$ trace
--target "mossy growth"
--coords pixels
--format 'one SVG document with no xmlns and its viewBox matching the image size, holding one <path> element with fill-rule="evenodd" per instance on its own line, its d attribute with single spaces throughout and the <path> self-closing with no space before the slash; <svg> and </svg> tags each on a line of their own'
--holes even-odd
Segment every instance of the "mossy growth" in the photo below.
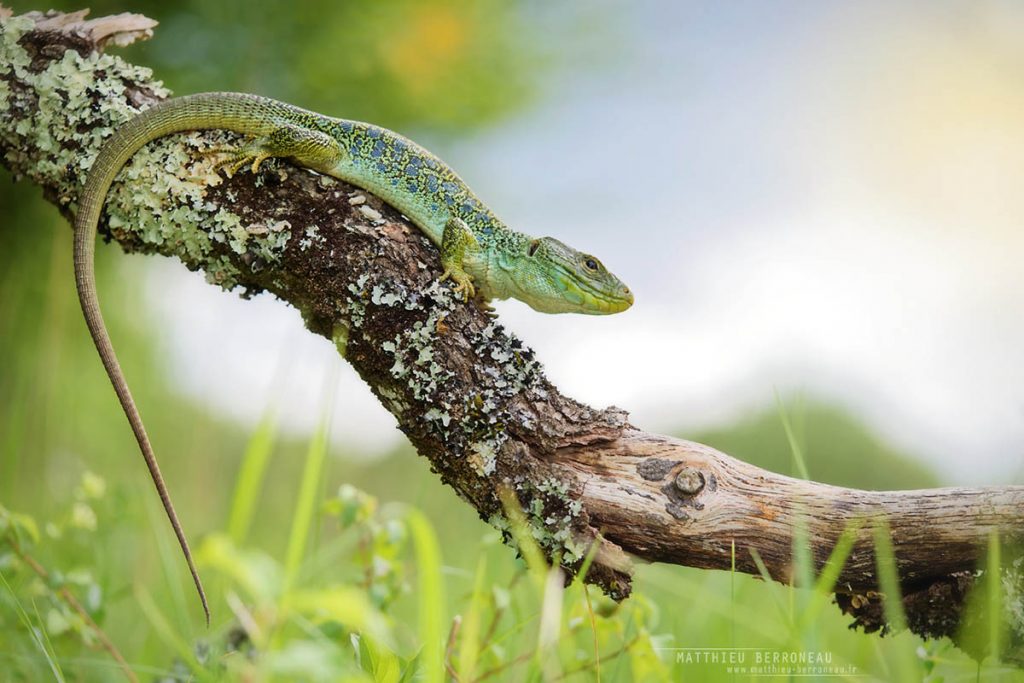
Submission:
<svg viewBox="0 0 1024 683">
<path fill-rule="evenodd" d="M 567 483 L 550 477 L 538 484 L 522 483 L 516 486 L 517 500 L 526 502 L 522 510 L 523 518 L 529 528 L 530 538 L 548 557 L 566 567 L 578 566 L 584 559 L 589 548 L 589 544 L 580 533 L 579 528 L 582 521 L 582 503 L 572 498 Z M 508 515 L 504 512 L 496 512 L 488 517 L 487 522 L 502 533 L 507 544 L 515 545 L 515 536 Z"/>
<path fill-rule="evenodd" d="M 70 48 L 49 62 L 36 63 L 23 42 L 35 24 L 27 17 L 0 18 L 0 109 L 6 114 L 0 121 L 0 142 L 5 150 L 4 162 L 18 176 L 49 188 L 56 204 L 73 212 L 86 177 L 104 141 L 140 110 L 133 102 L 140 100 L 150 104 L 171 95 L 147 68 L 133 65 L 115 56 L 94 52 L 82 54 Z M 229 146 L 237 137 L 224 133 L 191 133 L 163 138 L 148 144 L 136 153 L 118 175 L 107 197 L 106 210 L 108 228 L 118 241 L 134 249 L 176 255 L 191 268 L 205 270 L 208 281 L 230 290 L 238 283 L 238 272 L 228 252 L 262 263 L 273 263 L 281 257 L 292 235 L 288 224 L 244 225 L 236 214 L 206 199 L 207 188 L 221 182 L 214 170 L 215 159 L 198 154 L 212 141 Z"/>
</svg>

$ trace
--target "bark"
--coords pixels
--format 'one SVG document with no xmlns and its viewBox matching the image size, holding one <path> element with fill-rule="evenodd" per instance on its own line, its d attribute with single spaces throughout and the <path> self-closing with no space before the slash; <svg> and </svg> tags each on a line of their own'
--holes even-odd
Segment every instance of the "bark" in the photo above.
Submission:
<svg viewBox="0 0 1024 683">
<path fill-rule="evenodd" d="M 773 580 L 790 582 L 794 530 L 805 529 L 816 571 L 822 568 L 844 530 L 850 528 L 856 542 L 835 586 L 837 604 L 867 631 L 886 630 L 871 534 L 879 519 L 889 526 L 909 628 L 924 637 L 957 636 L 965 618 L 965 595 L 977 579 L 976 567 L 993 533 L 1007 546 L 1024 543 L 1024 486 L 884 492 L 861 491 L 797 480 L 762 470 L 701 445 L 645 432 L 630 425 L 625 410 L 593 409 L 561 394 L 546 378 L 533 352 L 496 322 L 454 298 L 448 286 L 436 283 L 440 274 L 436 250 L 407 219 L 359 189 L 280 162 L 270 162 L 255 176 L 246 172 L 222 183 L 195 150 L 223 144 L 229 134 L 210 132 L 174 136 L 148 145 L 123 171 L 110 194 L 101 234 L 130 251 L 176 256 L 192 269 L 202 269 L 211 282 L 247 295 L 266 289 L 299 309 L 309 330 L 333 340 L 442 480 L 493 525 L 510 534 L 501 499 L 513 491 L 541 547 L 572 574 L 596 543 L 596 558 L 586 578 L 619 600 L 629 595 L 633 559 L 725 570 L 735 561 L 736 570 L 758 575 L 757 556 Z M 103 43 L 121 44 L 149 35 L 154 23 L 135 14 L 84 22 L 83 14 L 11 16 L 0 8 L 0 153 L 8 170 L 33 182 L 70 219 L 79 188 L 103 139 L 134 112 L 168 95 L 150 72 L 99 52 Z M 1013 634 L 1008 649 L 1022 657 L 1024 572 L 1019 562 L 1003 569 L 1004 603 Z"/>
</svg>

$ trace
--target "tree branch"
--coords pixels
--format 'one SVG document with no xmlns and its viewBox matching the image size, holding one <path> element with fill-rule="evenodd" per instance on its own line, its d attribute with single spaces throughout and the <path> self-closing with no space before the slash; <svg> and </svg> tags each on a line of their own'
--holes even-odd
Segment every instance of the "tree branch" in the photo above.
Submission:
<svg viewBox="0 0 1024 683">
<path fill-rule="evenodd" d="M 513 489 L 544 550 L 572 572 L 595 542 L 600 547 L 587 579 L 620 600 L 630 594 L 630 557 L 712 569 L 729 569 L 735 544 L 737 570 L 756 574 L 755 551 L 776 581 L 790 581 L 794 529 L 804 526 L 818 571 L 848 525 L 861 521 L 850 558 L 838 576 L 837 603 L 868 631 L 884 627 L 869 522 L 885 518 L 890 529 L 910 628 L 925 637 L 956 636 L 976 565 L 993 533 L 1006 544 L 1024 543 L 1024 487 L 960 488 L 891 492 L 859 491 L 792 479 L 756 468 L 701 445 L 644 432 L 629 425 L 625 410 L 594 410 L 561 394 L 546 378 L 531 349 L 473 307 L 462 305 L 439 280 L 438 254 L 422 234 L 397 212 L 355 187 L 282 163 L 267 162 L 259 175 L 243 174 L 224 182 L 196 151 L 235 139 L 224 132 L 178 135 L 149 144 L 128 164 L 111 191 L 101 234 L 131 251 L 175 256 L 219 286 L 248 295 L 265 289 L 298 308 L 311 331 L 333 340 L 440 478 L 498 529 L 509 531 L 500 492 Z M 103 139 L 138 110 L 168 95 L 149 71 L 99 52 L 102 41 L 120 44 L 148 35 L 153 23 L 132 14 L 84 23 L 82 14 L 7 16 L 0 37 L 0 149 L 5 167 L 41 186 L 46 197 L 71 218 L 78 191 Z M 1021 617 L 1024 569 L 1018 564 L 1003 571 L 1008 611 L 1018 658 L 1024 646 L 1024 621 Z"/>
</svg>

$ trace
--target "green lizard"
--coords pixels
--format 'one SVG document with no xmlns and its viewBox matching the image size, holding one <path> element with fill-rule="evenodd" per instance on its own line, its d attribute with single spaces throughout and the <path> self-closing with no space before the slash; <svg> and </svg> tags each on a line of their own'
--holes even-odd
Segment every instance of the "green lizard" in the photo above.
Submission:
<svg viewBox="0 0 1024 683">
<path fill-rule="evenodd" d="M 427 150 L 392 131 L 366 123 L 328 117 L 267 98 L 237 93 L 207 93 L 166 100 L 144 111 L 118 129 L 103 145 L 90 171 L 81 195 L 75 223 L 74 256 L 77 290 L 89 330 L 135 436 L 189 568 L 209 624 L 208 603 L 186 539 L 169 496 L 142 421 L 117 360 L 98 305 L 94 269 L 95 237 L 105 198 L 115 176 L 131 156 L 149 141 L 177 132 L 220 128 L 250 136 L 250 141 L 237 148 L 210 152 L 229 154 L 217 167 L 228 166 L 229 175 L 250 164 L 254 173 L 264 159 L 285 156 L 301 166 L 344 180 L 375 194 L 408 216 L 441 251 L 442 280 L 451 279 L 465 302 L 473 298 L 484 308 L 491 299 L 517 298 L 540 312 L 606 314 L 623 311 L 634 303 L 630 290 L 594 257 L 578 251 L 551 237 L 534 238 L 509 229 L 479 200 L 455 172 Z"/>
</svg>

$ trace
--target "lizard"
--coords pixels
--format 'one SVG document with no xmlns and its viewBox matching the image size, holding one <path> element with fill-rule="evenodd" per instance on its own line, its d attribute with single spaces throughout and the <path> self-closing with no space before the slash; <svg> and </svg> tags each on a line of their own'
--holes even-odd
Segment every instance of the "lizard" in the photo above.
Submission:
<svg viewBox="0 0 1024 683">
<path fill-rule="evenodd" d="M 124 123 L 104 142 L 87 175 L 81 194 L 74 224 L 74 266 L 77 291 L 87 326 L 135 437 L 189 569 L 209 625 L 210 613 L 207 597 L 142 420 L 117 359 L 99 307 L 94 269 L 94 253 L 98 225 L 108 190 L 123 165 L 148 142 L 175 133 L 199 130 L 226 130 L 247 136 L 238 146 L 206 150 L 206 154 L 225 155 L 214 167 L 231 175 L 248 166 L 255 174 L 265 159 L 286 158 L 297 165 L 343 180 L 378 196 L 408 217 L 439 249 L 443 280 L 452 280 L 456 294 L 490 312 L 489 300 L 516 298 L 543 313 L 613 314 L 628 309 L 635 299 L 629 289 L 594 256 L 580 252 L 552 237 L 535 238 L 513 230 L 498 219 L 449 166 L 418 144 L 390 130 L 369 123 L 330 117 L 265 97 L 242 93 L 210 92 L 163 100 Z"/>
</svg>

